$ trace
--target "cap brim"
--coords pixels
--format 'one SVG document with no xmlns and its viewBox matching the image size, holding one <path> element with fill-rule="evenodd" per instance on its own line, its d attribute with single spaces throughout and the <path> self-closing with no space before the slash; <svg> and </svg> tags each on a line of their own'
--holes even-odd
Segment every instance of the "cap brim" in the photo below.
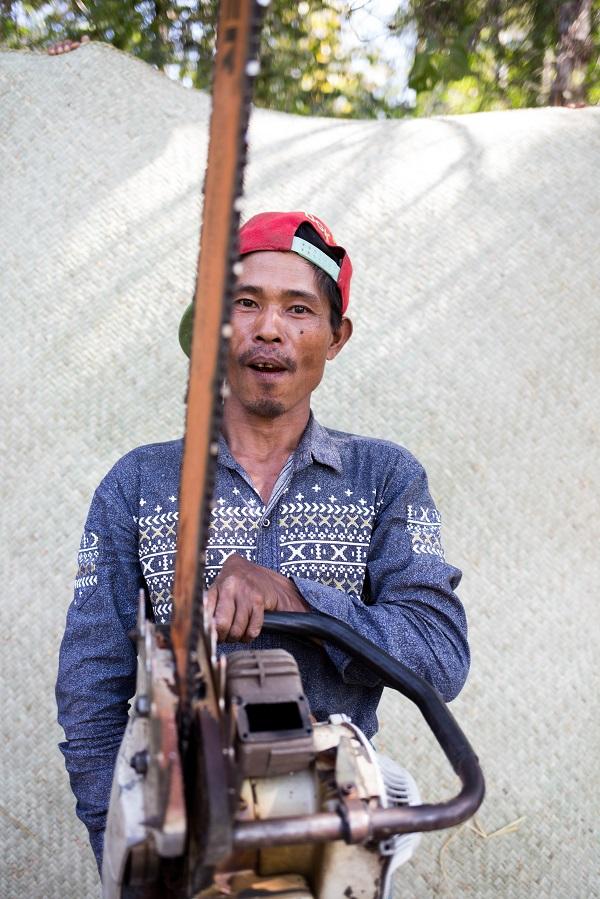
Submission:
<svg viewBox="0 0 600 899">
<path fill-rule="evenodd" d="M 193 326 L 193 303 L 191 303 L 186 309 L 181 320 L 178 333 L 180 346 L 189 359 L 191 355 L 191 349 Z"/>
</svg>

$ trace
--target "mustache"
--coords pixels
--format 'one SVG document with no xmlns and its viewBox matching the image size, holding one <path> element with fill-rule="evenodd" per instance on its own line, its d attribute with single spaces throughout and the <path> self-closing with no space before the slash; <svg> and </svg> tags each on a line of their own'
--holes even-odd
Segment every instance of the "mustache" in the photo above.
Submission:
<svg viewBox="0 0 600 899">
<path fill-rule="evenodd" d="M 237 358 L 239 365 L 250 365 L 257 359 L 262 361 L 267 360 L 272 363 L 277 364 L 293 373 L 297 370 L 297 363 L 290 357 L 283 353 L 270 351 L 266 352 L 261 349 L 252 348 L 240 354 Z"/>
</svg>

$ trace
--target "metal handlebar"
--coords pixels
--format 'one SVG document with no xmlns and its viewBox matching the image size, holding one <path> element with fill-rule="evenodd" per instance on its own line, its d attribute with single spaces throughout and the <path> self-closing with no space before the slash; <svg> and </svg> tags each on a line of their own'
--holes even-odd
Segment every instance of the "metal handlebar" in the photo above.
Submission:
<svg viewBox="0 0 600 899">
<path fill-rule="evenodd" d="M 475 813 L 483 800 L 485 788 L 483 775 L 476 755 L 455 719 L 437 692 L 429 683 L 343 622 L 322 613 L 272 613 L 265 613 L 263 632 L 267 633 L 327 641 L 348 653 L 375 673 L 385 685 L 399 692 L 416 704 L 462 784 L 460 792 L 451 800 L 440 803 L 375 809 L 370 812 L 369 839 L 381 840 L 394 834 L 443 829 L 461 823 Z M 234 845 L 238 848 L 251 848 L 262 844 L 281 845 L 308 842 L 322 842 L 349 837 L 348 828 L 339 814 L 329 812 L 310 816 L 238 823 L 234 830 Z"/>
</svg>

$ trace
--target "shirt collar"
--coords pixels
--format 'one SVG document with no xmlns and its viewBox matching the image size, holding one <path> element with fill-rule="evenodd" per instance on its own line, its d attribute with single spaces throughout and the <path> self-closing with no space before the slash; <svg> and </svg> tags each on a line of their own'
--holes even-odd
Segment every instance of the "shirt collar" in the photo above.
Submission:
<svg viewBox="0 0 600 899">
<path fill-rule="evenodd" d="M 319 424 L 311 411 L 308 423 L 303 433 L 297 448 L 294 453 L 294 470 L 300 470 L 315 462 L 328 466 L 340 473 L 343 469 L 341 456 L 334 440 L 326 429 Z M 221 433 L 219 440 L 218 462 L 228 468 L 240 471 L 240 467 L 232 455 L 225 439 Z"/>
<path fill-rule="evenodd" d="M 307 425 L 295 453 L 295 469 L 298 470 L 310 464 L 314 461 L 332 468 L 338 472 L 342 472 L 342 460 L 338 449 L 334 440 L 326 429 L 320 425 L 311 411 Z"/>
</svg>

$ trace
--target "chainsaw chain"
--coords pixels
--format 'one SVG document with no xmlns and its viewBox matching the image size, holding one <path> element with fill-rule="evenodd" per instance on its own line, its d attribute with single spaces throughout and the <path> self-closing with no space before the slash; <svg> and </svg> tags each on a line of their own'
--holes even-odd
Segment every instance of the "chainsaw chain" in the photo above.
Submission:
<svg viewBox="0 0 600 899">
<path fill-rule="evenodd" d="M 189 731 L 192 719 L 192 701 L 201 696 L 203 679 L 211 673 L 199 671 L 196 659 L 196 650 L 200 639 L 204 639 L 209 659 L 210 657 L 210 631 L 205 632 L 203 598 L 205 575 L 206 551 L 207 546 L 217 464 L 218 445 L 223 415 L 223 405 L 221 391 L 226 375 L 227 353 L 233 292 L 237 278 L 235 268 L 239 258 L 239 237 L 240 211 L 243 194 L 244 176 L 247 158 L 247 135 L 252 101 L 254 81 L 259 70 L 259 49 L 264 9 L 268 2 L 254 0 L 252 5 L 246 64 L 243 85 L 242 107 L 239 124 L 239 149 L 227 260 L 227 274 L 222 307 L 221 336 L 217 363 L 210 432 L 210 457 L 208 461 L 203 500 L 203 514 L 200 522 L 197 559 L 196 594 L 192 607 L 192 617 L 188 650 L 188 686 L 186 707 L 181 710 L 184 733 Z"/>
</svg>

